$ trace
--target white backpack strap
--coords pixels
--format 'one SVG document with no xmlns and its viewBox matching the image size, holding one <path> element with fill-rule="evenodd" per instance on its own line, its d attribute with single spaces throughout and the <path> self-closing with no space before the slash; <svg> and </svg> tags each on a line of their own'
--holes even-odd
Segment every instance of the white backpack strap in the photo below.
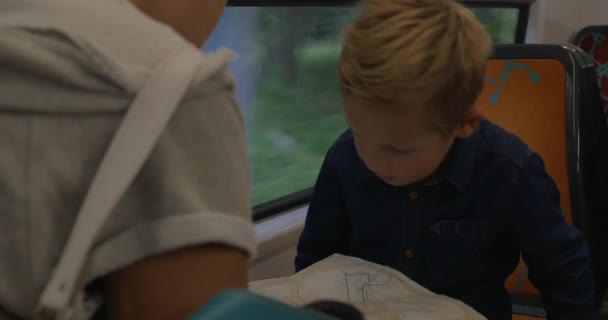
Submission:
<svg viewBox="0 0 608 320">
<path fill-rule="evenodd" d="M 193 47 L 188 46 L 166 58 L 154 71 L 148 81 L 135 98 L 120 125 L 106 153 L 87 193 L 56 269 L 41 296 L 36 311 L 37 317 L 41 319 L 71 319 L 83 316 L 76 314 L 83 312 L 78 310 L 80 301 L 74 301 L 74 293 L 77 288 L 81 273 L 89 253 L 99 232 L 110 215 L 114 207 L 138 173 L 195 75 L 206 78 L 223 66 L 227 61 L 226 51 L 208 57 L 204 60 L 200 58 L 201 53 Z M 199 63 L 204 61 L 204 67 Z"/>
</svg>

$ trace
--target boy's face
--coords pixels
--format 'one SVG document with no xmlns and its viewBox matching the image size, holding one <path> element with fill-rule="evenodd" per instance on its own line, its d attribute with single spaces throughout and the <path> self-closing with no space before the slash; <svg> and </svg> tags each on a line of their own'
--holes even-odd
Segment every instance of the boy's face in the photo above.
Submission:
<svg viewBox="0 0 608 320">
<path fill-rule="evenodd" d="M 353 133 L 357 153 L 369 170 L 388 184 L 394 186 L 404 186 L 425 179 L 434 173 L 450 149 L 456 137 L 468 137 L 476 128 L 470 127 L 456 129 L 452 134 L 444 134 L 437 127 L 432 125 L 428 115 L 421 110 L 400 111 L 401 108 L 383 105 L 379 103 L 363 99 L 353 94 L 343 93 L 342 96 L 346 120 Z"/>
</svg>

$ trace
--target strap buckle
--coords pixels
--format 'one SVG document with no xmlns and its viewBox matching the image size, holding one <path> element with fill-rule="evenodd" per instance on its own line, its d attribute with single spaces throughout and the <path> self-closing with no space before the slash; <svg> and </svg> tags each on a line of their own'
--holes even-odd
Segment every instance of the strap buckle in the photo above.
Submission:
<svg viewBox="0 0 608 320">
<path fill-rule="evenodd" d="M 73 301 L 74 304 L 62 310 L 53 306 L 44 305 L 40 305 L 35 309 L 34 320 L 80 320 L 91 319 L 101 304 L 102 300 L 100 296 L 93 296 L 85 297 L 85 294 L 78 294 Z"/>
</svg>

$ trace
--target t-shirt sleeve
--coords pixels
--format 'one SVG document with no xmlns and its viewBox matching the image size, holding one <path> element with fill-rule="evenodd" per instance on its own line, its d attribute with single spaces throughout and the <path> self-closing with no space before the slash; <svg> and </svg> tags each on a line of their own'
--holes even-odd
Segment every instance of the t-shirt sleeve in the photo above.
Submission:
<svg viewBox="0 0 608 320">
<path fill-rule="evenodd" d="M 250 172 L 246 152 L 244 126 L 234 95 L 231 81 L 215 81 L 206 85 L 209 90 L 185 97 L 137 177 L 117 205 L 97 240 L 89 258 L 83 280 L 87 282 L 121 268 L 146 257 L 185 247 L 210 243 L 224 244 L 245 251 L 251 256 L 255 254 L 255 236 L 251 215 L 250 192 Z M 218 82 L 227 84 L 218 87 Z M 226 73 L 219 77 L 229 77 Z"/>
</svg>

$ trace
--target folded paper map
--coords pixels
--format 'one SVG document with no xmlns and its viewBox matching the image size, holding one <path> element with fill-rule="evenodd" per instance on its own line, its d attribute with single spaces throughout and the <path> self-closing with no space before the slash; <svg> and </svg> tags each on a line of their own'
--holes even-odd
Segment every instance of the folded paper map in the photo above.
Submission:
<svg viewBox="0 0 608 320">
<path fill-rule="evenodd" d="M 479 320 L 486 319 L 470 307 L 460 301 L 441 295 L 436 294 L 421 286 L 396 270 L 357 258 L 335 254 L 289 277 L 251 282 L 249 286 L 251 291 L 269 297 L 277 299 L 285 303 L 298 306 L 320 300 L 332 300 L 348 303 L 353 305 L 363 312 L 367 320 Z"/>
</svg>

